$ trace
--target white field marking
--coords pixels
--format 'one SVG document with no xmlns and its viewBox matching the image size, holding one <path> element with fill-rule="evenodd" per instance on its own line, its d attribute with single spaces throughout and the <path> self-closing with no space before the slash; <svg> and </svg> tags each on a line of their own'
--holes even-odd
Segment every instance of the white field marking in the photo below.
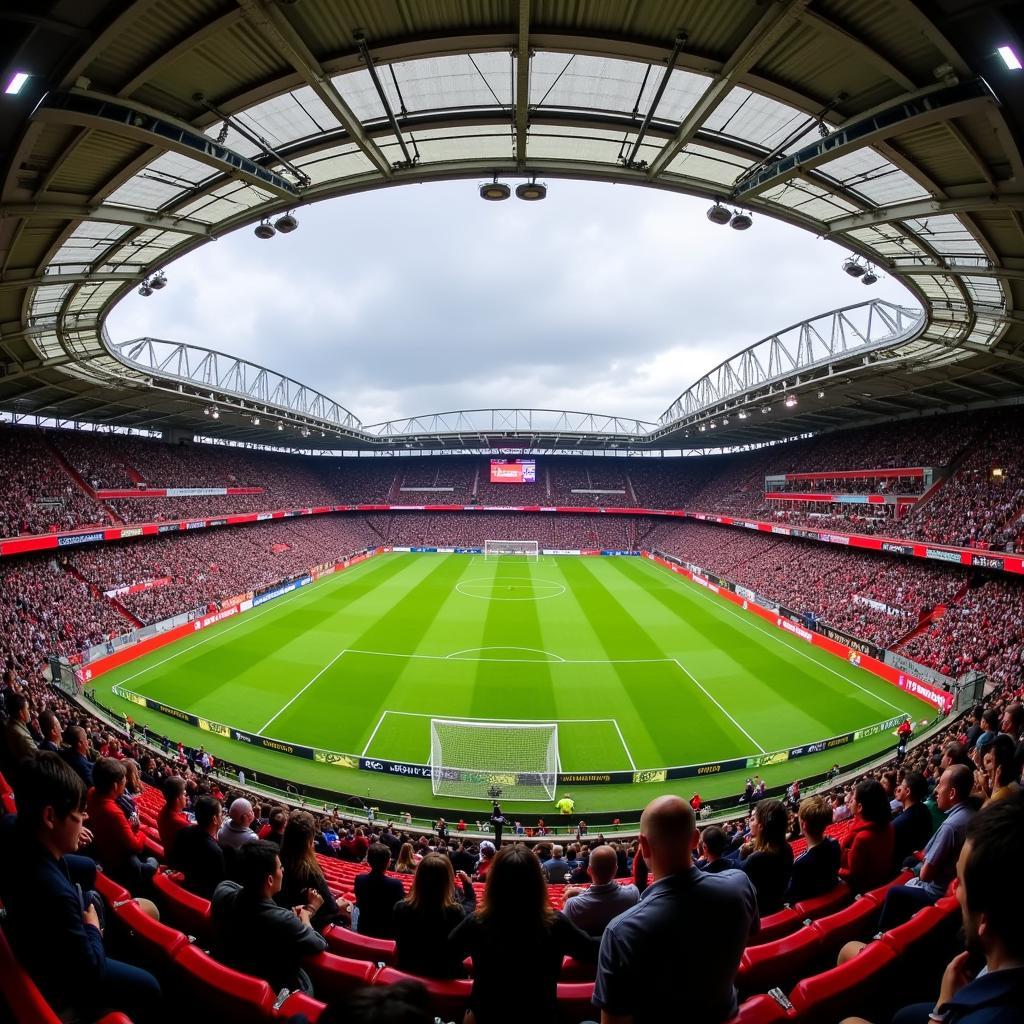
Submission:
<svg viewBox="0 0 1024 1024">
<path fill-rule="evenodd" d="M 693 593 L 697 596 L 712 602 L 717 608 L 735 617 L 804 658 L 811 661 L 820 668 L 831 673 L 847 683 L 856 687 L 869 696 L 881 702 L 901 714 L 906 712 L 883 697 L 875 693 L 826 664 L 817 660 L 795 645 L 788 642 L 775 630 L 761 626 L 753 616 L 744 615 L 715 600 L 700 588 L 695 586 Z"/>
<path fill-rule="evenodd" d="M 257 731 L 256 735 L 261 735 L 266 728 L 275 720 L 312 685 L 339 659 L 346 653 L 346 649 L 342 649 L 325 665 L 282 707 Z"/>
<path fill-rule="evenodd" d="M 470 654 L 474 652 L 498 650 L 519 651 L 542 654 L 557 662 L 563 662 L 567 661 L 560 656 L 543 650 L 514 646 L 490 646 L 462 650 L 454 652 L 445 656 L 445 660 L 492 661 L 498 661 L 503 659 L 481 658 L 460 658 L 461 655 Z M 524 661 L 531 661 L 534 659 L 517 659 Z"/>
<path fill-rule="evenodd" d="M 417 660 L 440 661 L 454 660 L 461 661 L 485 661 L 495 663 L 558 664 L 575 665 L 655 664 L 674 662 L 674 658 L 624 659 L 561 659 L 557 662 L 541 662 L 536 659 L 514 658 L 499 659 L 495 658 L 453 658 L 449 655 L 433 655 L 364 650 L 348 648 L 346 653 L 351 654 Z"/>
<path fill-rule="evenodd" d="M 456 583 L 455 590 L 464 596 L 484 600 L 515 601 L 542 600 L 560 596 L 566 592 L 566 586 L 555 581 L 525 577 L 479 577 L 468 580 L 461 580 Z M 506 597 L 495 593 L 501 586 L 512 581 L 524 582 L 529 584 L 531 588 L 539 592 L 520 597 Z M 473 593 L 463 589 L 464 585 L 471 588 L 478 585 L 482 590 L 485 586 L 489 592 L 485 593 Z"/>
<path fill-rule="evenodd" d="M 388 713 L 389 712 L 385 710 L 381 715 L 374 728 L 360 756 L 361 757 L 366 757 L 369 749 L 381 725 L 384 721 Z"/>
<path fill-rule="evenodd" d="M 516 723 L 543 724 L 551 725 L 574 724 L 616 723 L 615 718 L 554 719 L 494 718 L 459 716 L 454 718 L 440 714 L 418 713 L 395 710 L 385 710 L 384 716 L 390 715 L 436 719 L 459 722 Z"/>
<path fill-rule="evenodd" d="M 613 724 L 621 742 L 627 758 L 633 771 L 636 771 L 636 765 L 616 719 L 612 719 Z"/>
<path fill-rule="evenodd" d="M 673 659 L 677 665 L 686 675 L 704 694 L 734 725 L 741 732 L 753 743 L 762 754 L 768 753 L 735 718 L 723 707 L 719 701 L 710 694 L 707 690 L 678 659 Z"/>
</svg>

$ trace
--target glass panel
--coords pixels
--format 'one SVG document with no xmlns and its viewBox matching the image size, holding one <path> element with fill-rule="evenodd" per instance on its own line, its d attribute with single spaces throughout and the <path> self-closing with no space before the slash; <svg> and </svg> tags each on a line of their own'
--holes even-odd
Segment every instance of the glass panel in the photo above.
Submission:
<svg viewBox="0 0 1024 1024">
<path fill-rule="evenodd" d="M 743 87 L 735 87 L 705 121 L 704 128 L 738 139 L 754 143 L 770 150 L 780 145 L 792 132 L 800 130 L 800 135 L 788 143 L 784 151 L 788 153 L 795 151 L 818 137 L 816 125 L 809 123 L 801 128 L 809 120 L 808 115 L 768 97 L 756 94 Z"/>
</svg>

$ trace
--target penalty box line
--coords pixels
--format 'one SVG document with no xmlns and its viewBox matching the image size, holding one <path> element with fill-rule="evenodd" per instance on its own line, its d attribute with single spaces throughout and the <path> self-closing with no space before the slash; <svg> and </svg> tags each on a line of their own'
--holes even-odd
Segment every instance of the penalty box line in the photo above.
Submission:
<svg viewBox="0 0 1024 1024">
<path fill-rule="evenodd" d="M 733 715 L 726 710 L 723 706 L 696 678 L 678 659 L 672 659 L 679 668 L 701 691 L 730 721 L 745 737 L 757 747 L 758 751 L 763 754 L 768 753 L 737 720 Z"/>
<path fill-rule="evenodd" d="M 537 724 L 612 724 L 617 734 L 632 770 L 637 771 L 635 762 L 616 719 L 612 718 L 552 719 L 520 719 L 472 717 L 460 716 L 454 720 L 467 722 L 498 723 L 503 722 Z M 434 714 L 389 710 L 382 712 L 360 756 L 365 758 L 381 726 L 388 715 L 431 719 L 444 717 Z M 561 760 L 559 756 L 559 771 L 561 771 Z"/>
</svg>

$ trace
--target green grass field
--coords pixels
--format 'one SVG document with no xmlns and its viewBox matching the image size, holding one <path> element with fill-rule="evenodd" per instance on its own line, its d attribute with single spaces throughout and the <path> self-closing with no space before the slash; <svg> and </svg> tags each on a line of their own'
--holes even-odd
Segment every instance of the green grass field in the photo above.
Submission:
<svg viewBox="0 0 1024 1024">
<path fill-rule="evenodd" d="M 429 761 L 429 718 L 557 722 L 562 772 L 649 769 L 741 757 L 817 741 L 908 713 L 918 720 L 933 717 L 930 707 L 878 678 L 785 634 L 701 588 L 641 558 L 542 557 L 539 562 L 465 555 L 391 553 L 376 557 L 134 661 L 96 681 L 98 698 L 157 730 L 258 770 L 360 796 L 479 810 L 480 802 L 432 798 L 430 782 L 369 773 L 253 748 L 183 724 L 110 695 L 113 684 L 225 725 L 281 740 L 355 755 L 421 763 Z M 640 808 L 655 792 L 700 792 L 707 799 L 741 790 L 744 772 L 646 785 L 579 786 L 572 791 L 579 811 Z M 894 744 L 888 731 L 833 751 L 759 769 L 770 783 L 824 770 L 840 757 L 847 762 Z M 544 814 L 546 804 L 508 804 L 507 809 Z"/>
</svg>

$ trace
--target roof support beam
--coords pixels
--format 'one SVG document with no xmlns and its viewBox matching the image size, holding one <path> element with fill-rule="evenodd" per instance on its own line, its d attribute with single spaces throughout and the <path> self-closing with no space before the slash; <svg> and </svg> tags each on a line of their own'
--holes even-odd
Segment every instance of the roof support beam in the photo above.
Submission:
<svg viewBox="0 0 1024 1024">
<path fill-rule="evenodd" d="M 34 275 L 26 278 L 5 279 L 0 282 L 0 291 L 23 289 L 32 287 L 61 285 L 88 282 L 100 282 L 104 281 L 131 282 L 140 281 L 146 274 L 141 271 L 132 273 L 102 272 L 87 272 L 83 273 Z"/>
<path fill-rule="evenodd" d="M 706 120 L 720 104 L 739 79 L 753 67 L 802 14 L 809 0 L 786 0 L 770 5 L 723 66 L 720 76 L 712 82 L 681 124 L 674 135 L 651 162 L 648 174 L 652 179 L 658 177 L 682 148 L 690 141 Z"/>
<path fill-rule="evenodd" d="M 529 112 L 530 50 L 529 41 L 530 17 L 530 0 L 519 0 L 518 37 L 517 50 L 515 116 L 516 146 L 516 156 L 517 168 L 525 169 Z"/>
<path fill-rule="evenodd" d="M 0 218 L 43 219 L 57 219 L 122 224 L 138 228 L 164 230 L 190 235 L 213 237 L 213 227 L 200 221 L 159 214 L 113 205 L 81 205 L 39 202 L 9 203 L 0 205 Z"/>
<path fill-rule="evenodd" d="M 892 273 L 913 276 L 932 276 L 953 275 L 963 277 L 972 277 L 1017 280 L 1024 280 L 1024 269 L 1020 269 L 1001 267 L 981 267 L 965 265 L 950 264 L 929 266 L 925 265 L 917 265 L 903 266 L 899 264 L 890 264 L 888 268 Z"/>
<path fill-rule="evenodd" d="M 359 119 L 335 87 L 330 78 L 299 34 L 276 3 L 268 3 L 263 0 L 237 0 L 245 16 L 278 53 L 288 62 L 343 126 L 352 140 L 383 176 L 388 177 L 392 174 L 391 164 L 380 148 L 366 133 Z"/>
<path fill-rule="evenodd" d="M 946 214 L 975 211 L 991 212 L 997 209 L 1012 211 L 1024 211 L 1024 195 L 1002 195 L 991 191 L 976 196 L 938 200 L 934 199 L 913 201 L 848 215 L 828 222 L 826 236 L 835 235 L 860 228 Z"/>
</svg>

